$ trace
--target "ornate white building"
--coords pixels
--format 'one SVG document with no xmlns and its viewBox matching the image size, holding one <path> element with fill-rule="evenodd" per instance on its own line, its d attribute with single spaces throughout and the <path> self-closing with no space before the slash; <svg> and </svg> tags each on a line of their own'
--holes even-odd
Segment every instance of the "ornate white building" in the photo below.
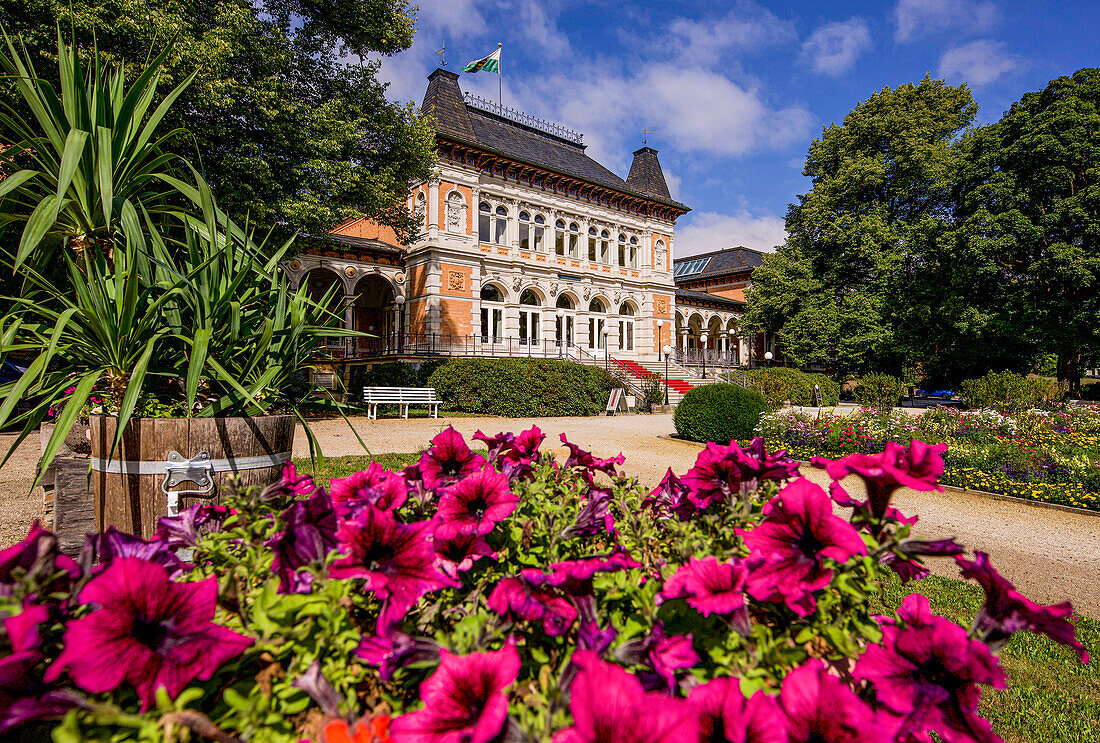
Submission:
<svg viewBox="0 0 1100 743">
<path fill-rule="evenodd" d="M 423 222 L 421 237 L 402 249 L 390 231 L 364 220 L 352 220 L 285 265 L 294 283 L 306 282 L 319 293 L 336 284 L 342 297 L 347 327 L 373 335 L 334 349 L 334 356 L 351 363 L 389 356 L 444 354 L 570 357 L 582 361 L 614 359 L 633 367 L 656 363 L 665 344 L 691 351 L 705 348 L 735 364 L 742 361 L 736 330 L 743 300 L 683 290 L 678 298 L 672 262 L 675 220 L 690 209 L 671 198 L 654 148 L 639 148 L 625 181 L 587 155 L 580 134 L 461 93 L 458 75 L 440 68 L 431 73 L 422 108 L 436 120 L 439 163 L 431 180 L 411 187 L 408 205 Z"/>
</svg>

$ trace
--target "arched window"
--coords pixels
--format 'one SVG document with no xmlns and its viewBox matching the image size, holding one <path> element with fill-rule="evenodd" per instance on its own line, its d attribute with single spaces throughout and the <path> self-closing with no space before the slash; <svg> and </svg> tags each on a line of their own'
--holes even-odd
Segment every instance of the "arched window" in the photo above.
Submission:
<svg viewBox="0 0 1100 743">
<path fill-rule="evenodd" d="M 606 319 L 602 317 L 589 317 L 588 322 L 588 338 L 589 342 L 588 347 L 591 349 L 601 349 L 605 347 L 605 337 L 604 332 L 606 325 Z M 607 311 L 604 303 L 598 298 L 593 298 L 589 305 L 589 313 L 603 314 Z"/>
<path fill-rule="evenodd" d="M 594 262 L 597 260 L 597 231 L 594 227 L 590 227 L 588 231 L 588 257 L 589 261 Z"/>
<path fill-rule="evenodd" d="M 579 226 L 575 223 L 571 223 L 569 226 L 569 248 L 568 253 L 570 257 L 579 258 L 580 254 L 580 239 Z"/>
<path fill-rule="evenodd" d="M 499 205 L 495 211 L 496 219 L 494 234 L 494 242 L 499 245 L 507 245 L 508 212 L 506 208 Z"/>
<path fill-rule="evenodd" d="M 619 308 L 619 315 L 625 319 L 619 319 L 619 350 L 624 351 L 634 351 L 634 324 L 633 317 L 635 314 L 634 306 L 628 302 L 623 302 Z"/>
<path fill-rule="evenodd" d="M 618 265 L 624 267 L 628 265 L 626 236 L 623 234 L 619 234 L 618 239 Z"/>
<path fill-rule="evenodd" d="M 636 237 L 632 236 L 629 240 L 628 253 L 628 264 L 630 268 L 638 268 L 638 255 L 639 257 L 638 241 Z"/>
<path fill-rule="evenodd" d="M 563 293 L 558 296 L 555 307 L 563 309 L 574 309 L 574 304 L 569 295 Z"/>
<path fill-rule="evenodd" d="M 565 234 L 566 226 L 563 220 L 559 219 L 555 221 L 555 251 L 556 255 L 563 256 L 565 255 Z"/>
<path fill-rule="evenodd" d="M 416 197 L 415 215 L 418 223 L 422 230 L 427 231 L 428 227 L 428 221 L 427 198 L 424 192 L 420 191 Z"/>
<path fill-rule="evenodd" d="M 527 345 L 536 346 L 540 345 L 540 313 L 537 309 L 541 304 L 539 297 L 532 289 L 526 289 L 521 294 L 520 299 L 521 309 L 519 314 L 520 326 L 520 345 Z M 533 309 L 522 309 L 527 306 Z"/>
<path fill-rule="evenodd" d="M 531 222 L 530 214 L 526 211 L 521 211 L 519 215 L 519 247 L 523 250 L 531 250 Z"/>
<path fill-rule="evenodd" d="M 479 241 L 483 243 L 487 243 L 491 241 L 492 227 L 492 209 L 490 205 L 484 201 L 479 204 Z"/>
<path fill-rule="evenodd" d="M 495 344 L 503 341 L 503 316 L 504 312 L 502 291 L 496 285 L 485 283 L 482 287 L 480 293 L 481 303 L 481 343 Z"/>
<path fill-rule="evenodd" d="M 521 295 L 520 300 L 520 304 L 524 305 L 541 306 L 541 302 L 537 294 L 532 289 L 525 289 Z"/>
<path fill-rule="evenodd" d="M 607 264 L 610 262 L 610 249 L 609 244 L 610 234 L 606 229 L 601 232 L 600 251 L 600 259 L 602 263 Z"/>
</svg>

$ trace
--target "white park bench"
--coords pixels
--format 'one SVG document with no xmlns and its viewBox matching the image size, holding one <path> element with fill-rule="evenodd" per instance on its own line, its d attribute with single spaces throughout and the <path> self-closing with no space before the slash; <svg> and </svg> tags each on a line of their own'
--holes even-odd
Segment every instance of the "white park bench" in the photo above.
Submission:
<svg viewBox="0 0 1100 743">
<path fill-rule="evenodd" d="M 377 419 L 377 408 L 379 404 L 396 404 L 402 407 L 402 418 L 409 418 L 409 406 L 413 404 L 429 406 L 432 418 L 438 418 L 438 409 L 441 402 L 434 388 L 367 387 L 363 388 L 363 403 L 368 406 L 368 419 Z"/>
</svg>

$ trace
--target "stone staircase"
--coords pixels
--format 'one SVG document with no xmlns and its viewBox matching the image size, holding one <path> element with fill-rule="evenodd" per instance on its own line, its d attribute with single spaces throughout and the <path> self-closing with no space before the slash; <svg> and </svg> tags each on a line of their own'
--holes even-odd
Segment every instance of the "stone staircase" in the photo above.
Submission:
<svg viewBox="0 0 1100 743">
<path fill-rule="evenodd" d="M 716 381 L 712 378 L 703 379 L 695 377 L 684 368 L 673 362 L 668 363 L 668 397 L 670 405 L 676 406 L 686 393 L 695 386 Z M 664 361 L 646 361 L 642 362 L 626 359 L 611 359 L 612 363 L 635 379 L 640 380 L 647 374 L 656 374 L 664 378 L 666 367 Z"/>
</svg>

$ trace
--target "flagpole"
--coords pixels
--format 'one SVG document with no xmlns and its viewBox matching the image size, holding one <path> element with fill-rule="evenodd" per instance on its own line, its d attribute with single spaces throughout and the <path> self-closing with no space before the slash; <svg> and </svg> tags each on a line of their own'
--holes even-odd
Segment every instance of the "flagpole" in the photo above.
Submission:
<svg viewBox="0 0 1100 743">
<path fill-rule="evenodd" d="M 500 59 L 498 57 L 498 104 L 500 108 L 501 115 L 503 115 L 502 92 L 502 64 Z M 498 50 L 502 50 L 502 43 L 498 42 Z"/>
</svg>

